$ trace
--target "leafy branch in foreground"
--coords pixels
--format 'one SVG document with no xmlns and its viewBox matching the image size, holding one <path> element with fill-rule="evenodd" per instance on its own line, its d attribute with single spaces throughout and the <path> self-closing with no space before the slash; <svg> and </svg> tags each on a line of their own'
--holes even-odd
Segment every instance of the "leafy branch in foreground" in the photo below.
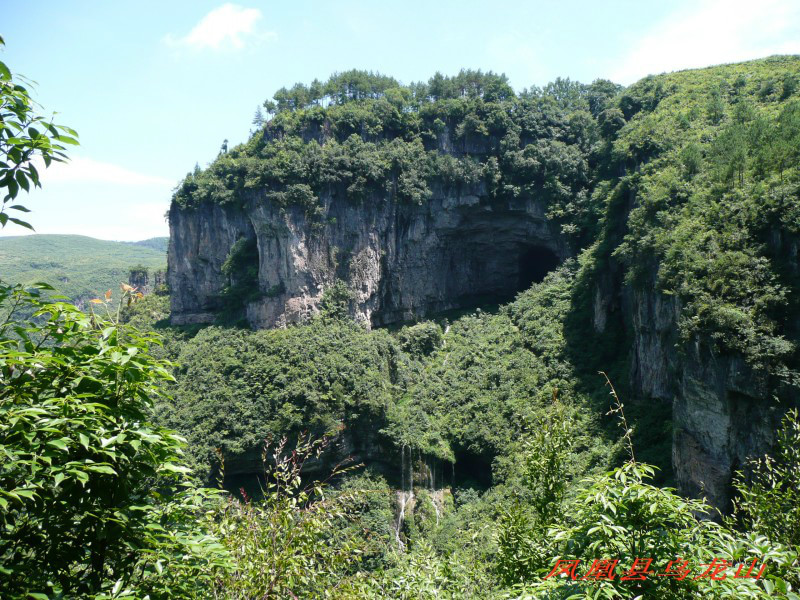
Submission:
<svg viewBox="0 0 800 600">
<path fill-rule="evenodd" d="M 0 60 L 0 190 L 5 191 L 0 208 L 0 229 L 10 222 L 32 230 L 31 224 L 9 215 L 8 210 L 25 213 L 30 211 L 25 206 L 13 203 L 21 189 L 29 191 L 31 186 L 41 187 L 39 173 L 34 163 L 34 158 L 40 158 L 48 168 L 53 161 L 66 162 L 65 145 L 78 145 L 77 133 L 69 127 L 55 124 L 49 119 L 37 114 L 37 105 L 31 97 L 27 87 L 32 83 L 18 76 L 26 85 L 16 81 L 7 65 Z M 5 45 L 0 36 L 0 49 Z"/>
<path fill-rule="evenodd" d="M 527 526 L 519 511 L 502 521 L 499 533 L 499 574 L 505 583 L 517 583 L 518 598 L 688 598 L 799 598 L 793 590 L 798 566 L 798 552 L 778 537 L 764 537 L 764 529 L 743 533 L 707 519 L 712 510 L 704 500 L 684 499 L 672 488 L 661 488 L 652 484 L 655 467 L 635 461 L 630 429 L 625 418 L 622 404 L 607 375 L 602 371 L 615 402 L 609 414 L 616 415 L 624 431 L 623 437 L 631 459 L 612 471 L 588 478 L 575 498 L 565 506 L 561 517 L 545 531 Z M 742 565 L 765 565 L 764 578 L 740 577 Z M 671 566 L 680 565 L 682 576 L 659 576 L 656 572 Z M 768 482 L 771 490 L 795 483 L 783 473 L 777 481 Z M 642 565 L 648 575 L 624 579 L 634 568 Z M 719 566 L 713 577 L 703 576 L 702 570 L 711 564 Z M 780 438 L 784 445 L 793 430 L 789 424 Z M 558 565 L 572 565 L 571 574 L 558 570 Z M 744 495 L 752 503 L 754 497 Z"/>
<path fill-rule="evenodd" d="M 782 429 L 778 431 L 776 449 L 773 456 L 768 455 L 751 461 L 748 466 L 750 473 L 738 472 L 734 480 L 734 486 L 739 494 L 734 503 L 734 519 L 747 528 L 793 548 L 800 554 L 800 421 L 797 409 L 790 409 L 784 417 Z M 792 580 L 794 584 L 800 586 L 800 574 L 796 571 Z"/>
<path fill-rule="evenodd" d="M 154 598 L 196 597 L 227 567 L 227 554 L 197 519 L 214 506 L 216 493 L 195 487 L 182 463 L 182 439 L 171 431 L 148 423 L 148 414 L 152 401 L 161 395 L 161 383 L 171 379 L 167 363 L 151 358 L 147 346 L 157 341 L 64 303 L 43 304 L 36 290 L 0 285 L 0 311 L 9 304 L 32 316 L 29 321 L 9 321 L 0 330 L 0 576 L 0 588 L 6 598 L 90 597 L 99 598 L 128 594 Z"/>
<path fill-rule="evenodd" d="M 300 438 L 293 450 L 287 450 L 287 438 L 283 438 L 272 448 L 266 442 L 262 454 L 265 480 L 262 498 L 252 499 L 241 489 L 242 499 L 230 498 L 218 519 L 217 530 L 223 544 L 229 549 L 236 567 L 220 581 L 220 594 L 230 599 L 309 597 L 338 597 L 336 589 L 343 581 L 343 575 L 359 563 L 360 551 L 352 541 L 337 535 L 337 521 L 348 518 L 348 507 L 354 504 L 351 494 L 326 495 L 327 482 L 355 467 L 341 464 L 334 467 L 326 480 L 303 485 L 302 473 L 304 466 L 320 461 L 321 454 L 330 441 L 326 438 L 314 440 L 306 434 Z"/>
</svg>

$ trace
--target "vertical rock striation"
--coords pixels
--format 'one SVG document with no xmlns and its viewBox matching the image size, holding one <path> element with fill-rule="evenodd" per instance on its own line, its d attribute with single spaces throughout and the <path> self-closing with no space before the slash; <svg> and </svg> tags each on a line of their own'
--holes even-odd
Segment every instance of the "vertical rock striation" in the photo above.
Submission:
<svg viewBox="0 0 800 600">
<path fill-rule="evenodd" d="M 640 403 L 666 403 L 672 406 L 673 433 L 672 464 L 677 485 L 682 493 L 695 497 L 705 497 L 712 505 L 724 511 L 730 510 L 732 495 L 732 479 L 735 471 L 743 469 L 748 459 L 768 451 L 774 442 L 774 435 L 786 410 L 798 401 L 790 389 L 778 399 L 772 393 L 768 373 L 754 369 L 741 356 L 716 353 L 707 339 L 695 338 L 689 343 L 682 343 L 677 334 L 681 307 L 677 298 L 656 292 L 654 281 L 650 290 L 636 290 L 622 285 L 610 286 L 607 278 L 600 277 L 596 283 L 593 320 L 595 330 L 602 333 L 617 311 L 617 322 L 624 320 L 631 340 L 630 381 L 633 400 Z"/>
<path fill-rule="evenodd" d="M 502 203 L 492 202 L 479 186 L 460 194 L 440 187 L 425 205 L 413 205 L 380 199 L 360 205 L 338 197 L 323 197 L 325 220 L 311 221 L 300 207 L 279 207 L 254 193 L 243 209 L 207 205 L 191 210 L 173 205 L 170 211 L 169 285 L 172 292 L 172 320 L 173 324 L 211 323 L 223 304 L 221 296 L 228 279 L 222 268 L 235 242 L 241 238 L 254 238 L 257 244 L 258 276 L 257 293 L 244 306 L 247 322 L 254 328 L 281 326 L 300 321 L 318 311 L 323 292 L 338 279 L 346 282 L 352 294 L 351 309 L 356 318 L 371 326 L 397 322 L 464 305 L 483 296 L 508 298 L 569 255 L 569 247 L 544 214 L 544 206 L 534 198 Z"/>
</svg>

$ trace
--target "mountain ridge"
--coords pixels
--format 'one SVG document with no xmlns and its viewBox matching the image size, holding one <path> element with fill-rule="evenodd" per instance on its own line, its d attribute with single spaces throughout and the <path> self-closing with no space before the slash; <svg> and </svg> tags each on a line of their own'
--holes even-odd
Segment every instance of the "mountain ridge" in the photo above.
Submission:
<svg viewBox="0 0 800 600">
<path fill-rule="evenodd" d="M 130 268 L 141 266 L 151 271 L 166 270 L 166 254 L 152 246 L 165 245 L 168 238 L 155 238 L 141 242 L 117 242 L 70 234 L 32 234 L 34 235 L 0 237 L 0 278 L 7 282 L 28 284 L 40 281 L 49 283 L 56 288 L 56 292 L 66 296 L 75 303 L 82 306 L 88 300 L 101 295 L 108 290 L 116 297 L 120 284 L 128 282 Z"/>
</svg>

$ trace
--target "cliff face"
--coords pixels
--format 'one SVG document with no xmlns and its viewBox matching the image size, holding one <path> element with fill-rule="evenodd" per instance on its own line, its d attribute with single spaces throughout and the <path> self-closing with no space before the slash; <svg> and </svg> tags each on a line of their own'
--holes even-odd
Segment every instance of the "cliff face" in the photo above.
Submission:
<svg viewBox="0 0 800 600">
<path fill-rule="evenodd" d="M 530 284 L 571 254 L 567 245 L 544 215 L 543 206 L 534 199 L 509 203 L 492 203 L 479 187 L 460 194 L 439 187 L 430 201 L 420 206 L 383 201 L 361 206 L 339 198 L 324 197 L 326 221 L 311 222 L 300 207 L 279 208 L 255 194 L 243 208 L 225 208 L 213 204 L 196 209 L 170 209 L 169 279 L 173 324 L 212 323 L 225 302 L 221 292 L 230 281 L 222 267 L 238 239 L 255 240 L 258 296 L 243 306 L 248 323 L 258 329 L 298 322 L 317 312 L 323 293 L 337 278 L 347 282 L 353 297 L 350 310 L 369 327 L 394 323 L 461 306 L 484 296 L 509 297 Z M 675 298 L 652 291 L 636 291 L 603 276 L 596 283 L 593 321 L 596 331 L 601 334 L 619 310 L 631 333 L 630 383 L 635 401 L 671 403 L 673 418 L 673 467 L 679 490 L 693 496 L 703 496 L 723 510 L 730 506 L 732 474 L 750 457 L 768 449 L 786 406 L 771 399 L 764 375 L 754 372 L 738 357 L 717 355 L 700 341 L 679 349 L 676 330 L 681 307 Z"/>
<path fill-rule="evenodd" d="M 672 465 L 677 486 L 682 493 L 694 497 L 705 497 L 711 505 L 725 511 L 730 509 L 732 497 L 732 481 L 735 471 L 744 469 L 747 460 L 768 451 L 774 442 L 774 435 L 787 408 L 798 401 L 788 393 L 778 400 L 771 394 L 766 373 L 749 367 L 742 357 L 713 351 L 705 339 L 696 338 L 688 344 L 681 344 L 677 333 L 681 307 L 675 297 L 661 294 L 652 287 L 649 291 L 637 290 L 621 285 L 611 286 L 607 278 L 601 277 L 596 284 L 593 322 L 596 332 L 602 334 L 611 322 L 625 322 L 631 340 L 630 383 L 633 402 L 646 404 L 665 403 L 672 407 Z"/>
<path fill-rule="evenodd" d="M 352 294 L 351 310 L 358 319 L 371 326 L 397 322 L 464 305 L 483 296 L 509 297 L 540 278 L 570 254 L 566 243 L 545 218 L 543 205 L 534 199 L 492 204 L 480 186 L 461 192 L 434 187 L 432 199 L 420 206 L 382 200 L 360 206 L 340 197 L 323 196 L 325 220 L 312 222 L 299 207 L 281 208 L 255 194 L 242 209 L 225 209 L 215 205 L 186 210 L 173 205 L 170 214 L 169 284 L 172 291 L 172 323 L 179 324 L 212 322 L 222 303 L 220 295 L 228 280 L 222 268 L 235 242 L 242 237 L 256 241 L 258 270 L 257 292 L 245 304 L 246 319 L 253 328 L 280 326 L 300 321 L 317 311 L 324 291 L 338 278 L 347 282 Z"/>
</svg>

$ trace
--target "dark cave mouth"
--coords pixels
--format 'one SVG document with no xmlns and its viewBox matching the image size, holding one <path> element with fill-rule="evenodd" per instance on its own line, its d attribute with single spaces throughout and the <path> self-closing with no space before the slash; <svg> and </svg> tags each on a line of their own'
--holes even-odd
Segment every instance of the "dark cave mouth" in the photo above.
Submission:
<svg viewBox="0 0 800 600">
<path fill-rule="evenodd" d="M 445 275 L 442 279 L 443 294 L 414 306 L 414 313 L 406 306 L 393 306 L 395 301 L 391 292 L 383 297 L 384 306 L 371 315 L 373 326 L 402 325 L 410 321 L 435 318 L 453 321 L 477 310 L 494 313 L 503 305 L 513 301 L 518 294 L 527 290 L 534 284 L 541 283 L 547 275 L 562 263 L 562 256 L 549 246 L 537 240 L 528 241 L 520 237 L 512 241 L 487 243 L 485 239 L 461 248 L 465 251 L 448 256 L 449 264 Z"/>
<path fill-rule="evenodd" d="M 517 292 L 521 292 L 526 290 L 536 283 L 542 282 L 546 275 L 552 271 L 559 265 L 560 261 L 557 255 L 547 247 L 535 245 L 524 248 L 517 258 L 518 268 Z"/>
</svg>

